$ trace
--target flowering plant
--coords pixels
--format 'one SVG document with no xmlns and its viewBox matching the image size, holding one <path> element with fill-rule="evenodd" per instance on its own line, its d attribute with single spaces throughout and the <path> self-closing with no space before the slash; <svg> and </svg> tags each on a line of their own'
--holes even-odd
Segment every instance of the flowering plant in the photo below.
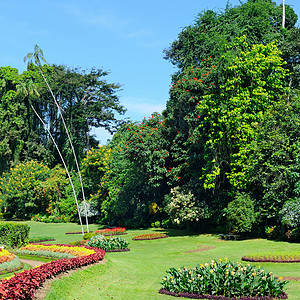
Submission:
<svg viewBox="0 0 300 300">
<path fill-rule="evenodd" d="M 145 234 L 137 236 L 134 237 L 133 240 L 150 240 L 163 238 L 167 238 L 168 236 L 166 234 L 162 233 L 153 233 L 151 234 Z"/>
<path fill-rule="evenodd" d="M 89 255 L 95 253 L 95 251 L 90 249 L 87 249 L 83 247 L 78 247 L 80 246 L 73 247 L 62 245 L 54 245 L 36 244 L 31 244 L 24 247 L 21 247 L 20 250 L 37 251 L 48 251 L 53 252 L 66 253 L 70 254 L 74 256 L 84 256 Z"/>
<path fill-rule="evenodd" d="M 97 248 L 93 248 L 85 246 L 80 247 L 84 250 L 82 251 L 89 250 L 93 253 L 87 255 L 66 259 L 61 259 L 47 263 L 37 267 L 17 274 L 9 279 L 1 280 L 0 289 L 0 299 L 32 299 L 35 291 L 45 280 L 65 271 L 94 263 L 103 259 L 105 254 L 103 250 Z M 79 247 L 73 247 L 69 245 L 55 245 L 64 249 L 71 248 L 81 248 Z M 53 246 L 51 245 L 45 245 L 48 246 Z"/>
<path fill-rule="evenodd" d="M 248 264 L 244 266 L 240 263 L 235 263 L 225 260 L 220 259 L 216 261 L 213 260 L 209 263 L 197 265 L 198 266 L 188 269 L 185 267 L 176 269 L 172 268 L 167 271 L 167 276 L 162 278 L 163 289 L 160 290 L 161 293 L 185 293 L 205 295 L 224 296 L 224 299 L 233 299 L 229 297 L 244 297 L 242 296 L 255 297 L 259 296 L 262 297 L 266 296 L 277 297 L 286 297 L 286 295 L 283 291 L 283 289 L 288 282 L 281 279 L 283 278 L 275 278 L 273 274 L 260 267 L 257 268 Z"/>
<path fill-rule="evenodd" d="M 126 233 L 126 229 L 123 227 L 118 227 L 114 228 L 108 228 L 100 230 L 95 231 L 95 233 L 98 233 L 104 235 L 104 236 L 109 235 L 117 235 L 124 234 Z"/>
<path fill-rule="evenodd" d="M 128 241 L 127 241 L 121 237 L 114 236 L 106 237 L 100 234 L 96 234 L 98 235 L 93 236 L 87 243 L 88 246 L 100 248 L 106 251 L 111 251 L 124 249 L 128 249 L 128 245 L 129 245 Z"/>
<path fill-rule="evenodd" d="M 15 255 L 11 253 L 5 249 L 1 249 L 0 247 L 0 263 L 3 263 L 11 261 L 15 258 Z"/>
</svg>

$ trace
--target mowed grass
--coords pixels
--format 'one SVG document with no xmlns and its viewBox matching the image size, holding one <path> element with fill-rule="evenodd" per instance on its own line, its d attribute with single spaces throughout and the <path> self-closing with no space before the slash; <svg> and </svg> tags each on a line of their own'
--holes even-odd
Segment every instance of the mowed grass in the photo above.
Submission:
<svg viewBox="0 0 300 300">
<path fill-rule="evenodd" d="M 122 237 L 130 242 L 130 252 L 106 253 L 107 263 L 91 266 L 84 270 L 78 270 L 70 276 L 62 278 L 52 283 L 51 288 L 45 299 L 120 299 L 137 300 L 177 299 L 173 297 L 159 294 L 157 290 L 161 289 L 160 281 L 170 267 L 192 267 L 199 263 L 206 263 L 213 259 L 226 258 L 235 262 L 241 261 L 242 256 L 263 251 L 273 252 L 288 251 L 295 252 L 300 251 L 300 245 L 291 243 L 270 241 L 262 239 L 257 239 L 237 241 L 225 241 L 214 235 L 194 235 L 187 232 L 174 230 L 168 231 L 156 229 L 130 230 Z M 80 226 L 76 224 L 51 224 L 37 223 L 32 221 L 27 223 L 31 226 L 30 236 L 54 236 L 57 241 L 48 243 L 65 243 L 82 239 L 82 235 L 64 235 L 69 231 L 80 231 Z M 256 263 L 271 272 L 276 276 L 287 276 L 300 277 L 300 263 Z M 140 241 L 132 241 L 133 236 L 145 234 L 165 231 L 170 237 L 163 239 Z M 291 281 L 288 285 L 286 290 L 291 300 L 300 300 L 300 281 Z M 203 248 L 214 245 L 214 249 L 187 253 L 187 251 Z M 91 230 L 97 230 L 99 225 L 90 225 Z"/>
</svg>

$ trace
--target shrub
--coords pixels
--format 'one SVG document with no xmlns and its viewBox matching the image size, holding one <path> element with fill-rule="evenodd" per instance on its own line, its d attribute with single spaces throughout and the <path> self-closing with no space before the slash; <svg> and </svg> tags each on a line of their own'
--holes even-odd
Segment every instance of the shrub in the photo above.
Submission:
<svg viewBox="0 0 300 300">
<path fill-rule="evenodd" d="M 167 229 L 171 227 L 171 223 L 170 219 L 166 219 L 168 220 L 162 220 L 162 226 L 163 228 L 167 228 Z"/>
<path fill-rule="evenodd" d="M 28 244 L 30 227 L 26 224 L 22 224 L 14 222 L 0 222 L 0 244 L 3 244 L 9 247 L 16 248 L 18 248 L 24 245 Z"/>
<path fill-rule="evenodd" d="M 238 233 L 246 233 L 250 232 L 254 223 L 256 219 L 256 215 L 254 211 L 254 204 L 249 195 L 242 193 L 238 193 L 234 200 L 227 205 L 229 206 L 225 210 L 226 215 L 230 231 Z"/>
<path fill-rule="evenodd" d="M 182 190 L 178 187 L 174 187 L 176 188 L 171 189 L 171 193 L 165 197 L 166 206 L 165 207 L 165 212 L 169 215 L 171 222 L 178 225 L 189 222 L 197 221 L 204 218 L 208 215 L 207 213 L 207 209 L 204 204 L 204 202 L 199 205 L 196 201 L 195 197 L 190 191 L 186 191 Z"/>
<path fill-rule="evenodd" d="M 52 223 L 63 223 L 70 222 L 70 217 L 68 217 L 64 215 L 57 216 L 53 215 L 43 215 L 37 214 L 32 217 L 32 220 L 37 222 Z"/>
<path fill-rule="evenodd" d="M 293 229 L 290 234 L 290 240 L 293 242 L 300 242 L 300 229 L 299 227 L 294 229 Z"/>
<path fill-rule="evenodd" d="M 87 242 L 87 246 L 100 248 L 101 249 L 107 251 L 124 249 L 128 249 L 128 245 L 129 245 L 128 241 L 127 241 L 121 237 L 115 236 L 106 237 L 100 234 L 98 234 L 94 236 Z"/>
<path fill-rule="evenodd" d="M 88 232 L 90 233 L 85 233 L 83 237 L 84 240 L 88 240 L 92 238 L 96 233 Z"/>
<path fill-rule="evenodd" d="M 281 211 L 280 212 L 281 221 L 283 225 L 294 228 L 300 226 L 300 198 L 296 198 L 296 199 L 289 201 L 285 202 Z"/>
<path fill-rule="evenodd" d="M 160 233 L 154 233 L 152 234 L 145 234 L 137 236 L 134 237 L 133 240 L 150 240 L 163 238 L 167 238 L 168 236 L 166 234 Z"/>
<path fill-rule="evenodd" d="M 185 293 L 205 295 L 223 296 L 228 297 L 241 297 L 246 296 L 251 297 L 264 296 L 279 297 L 283 295 L 283 290 L 287 282 L 280 278 L 278 279 L 274 277 L 272 273 L 267 271 L 262 268 L 249 265 L 251 264 L 244 265 L 227 261 L 227 259 L 223 260 L 219 259 L 217 262 L 213 260 L 209 263 L 198 265 L 194 268 L 188 269 L 184 267 L 178 269 L 172 268 L 167 271 L 167 276 L 162 278 L 163 289 L 159 292 Z"/>
</svg>

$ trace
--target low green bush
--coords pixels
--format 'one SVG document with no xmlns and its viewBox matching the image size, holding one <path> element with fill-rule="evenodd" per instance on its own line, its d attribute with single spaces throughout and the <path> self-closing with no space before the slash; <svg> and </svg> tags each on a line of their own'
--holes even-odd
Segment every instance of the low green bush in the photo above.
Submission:
<svg viewBox="0 0 300 300">
<path fill-rule="evenodd" d="M 87 242 L 87 246 L 96 247 L 106 251 L 114 250 L 127 249 L 128 249 L 129 242 L 122 238 L 123 237 L 116 236 L 112 236 L 106 237 L 100 234 L 94 236 Z"/>
<path fill-rule="evenodd" d="M 29 233 L 30 229 L 29 225 L 13 222 L 0 222 L 0 243 L 12 248 L 18 248 L 24 245 L 27 245 L 29 241 Z"/>
<path fill-rule="evenodd" d="M 95 233 L 89 232 L 90 233 L 85 233 L 83 237 L 84 240 L 88 240 L 92 238 L 94 235 L 95 237 Z"/>
<path fill-rule="evenodd" d="M 162 278 L 163 289 L 159 292 L 163 293 L 164 291 L 176 293 L 185 293 L 231 297 L 241 297 L 246 296 L 250 297 L 267 296 L 277 297 L 283 294 L 283 290 L 287 283 L 288 282 L 279 278 L 275 278 L 272 273 L 267 271 L 260 267 L 257 268 L 249 264 L 245 265 L 238 263 L 233 263 L 229 261 L 220 259 L 216 261 L 213 260 L 205 265 L 199 264 L 195 267 L 190 269 L 184 267 L 178 269 L 172 268 L 167 271 L 167 276 Z"/>
<path fill-rule="evenodd" d="M 293 242 L 298 242 L 299 244 L 300 240 L 300 227 L 299 227 L 297 228 L 296 228 L 292 230 L 291 231 L 290 236 L 290 240 Z"/>
</svg>

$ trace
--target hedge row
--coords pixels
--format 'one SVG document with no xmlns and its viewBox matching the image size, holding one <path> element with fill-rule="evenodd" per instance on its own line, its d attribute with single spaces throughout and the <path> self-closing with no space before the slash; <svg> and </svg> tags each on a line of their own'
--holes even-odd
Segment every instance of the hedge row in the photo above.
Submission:
<svg viewBox="0 0 300 300">
<path fill-rule="evenodd" d="M 0 243 L 12 248 L 18 248 L 29 243 L 29 233 L 30 229 L 29 225 L 20 223 L 12 222 L 0 222 Z"/>
</svg>

